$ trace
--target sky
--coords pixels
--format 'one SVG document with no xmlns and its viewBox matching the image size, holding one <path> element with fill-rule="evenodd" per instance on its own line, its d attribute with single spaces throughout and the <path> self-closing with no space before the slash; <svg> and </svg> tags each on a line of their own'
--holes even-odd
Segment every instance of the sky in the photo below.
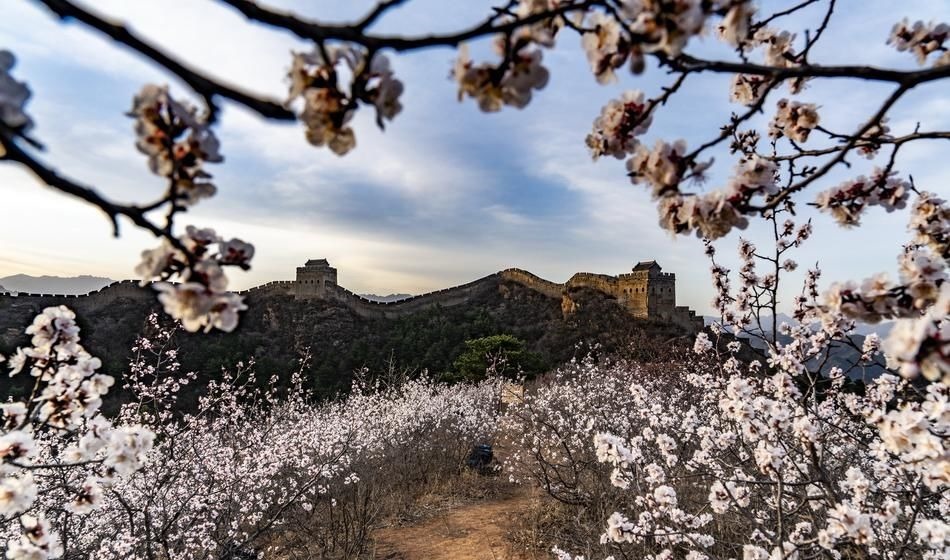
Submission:
<svg viewBox="0 0 950 560">
<path fill-rule="evenodd" d="M 459 103 L 449 74 L 456 52 L 445 47 L 388 56 L 404 85 L 403 110 L 384 132 L 376 129 L 371 109 L 359 111 L 354 121 L 358 147 L 342 158 L 306 143 L 300 124 L 268 122 L 226 100 L 217 130 L 226 162 L 211 166 L 220 193 L 178 219 L 178 223 L 215 227 L 222 236 L 254 242 L 257 251 L 251 271 L 231 273 L 231 288 L 242 289 L 272 280 L 293 279 L 294 269 L 310 258 L 328 258 L 339 270 L 339 284 L 360 293 L 420 293 L 467 282 L 508 267 L 520 267 L 559 283 L 579 271 L 612 274 L 627 272 L 637 261 L 656 259 L 666 272 L 677 273 L 677 302 L 708 314 L 713 293 L 701 244 L 696 238 L 672 237 L 658 227 L 655 208 L 644 188 L 628 182 L 622 160 L 591 161 L 583 141 L 602 105 L 630 88 L 656 95 L 671 78 L 656 67 L 639 76 L 622 73 L 616 83 L 599 86 L 591 75 L 576 35 L 566 34 L 543 56 L 552 78 L 525 109 L 484 115 L 471 100 Z M 37 2 L 5 2 L 0 27 L 0 49 L 11 49 L 19 60 L 13 76 L 28 83 L 34 94 L 27 108 L 35 123 L 33 134 L 47 146 L 40 157 L 61 172 L 119 201 L 149 201 L 163 193 L 163 181 L 148 171 L 145 158 L 135 150 L 132 120 L 125 116 L 134 94 L 146 83 L 168 84 L 176 97 L 189 98 L 188 87 L 148 61 L 79 26 L 61 23 Z M 131 279 L 141 251 L 157 244 L 154 239 L 125 222 L 120 238 L 112 237 L 110 223 L 98 210 L 47 188 L 17 166 L 0 163 L 0 277 L 19 273 L 67 276 L 85 274 Z M 231 9 L 210 0 L 99 0 L 86 3 L 211 75 L 263 95 L 284 99 L 291 51 L 309 51 L 313 47 L 284 32 L 249 23 Z M 950 21 L 950 3 L 945 0 L 839 0 L 839 11 L 811 59 L 822 64 L 870 64 L 883 67 L 914 68 L 913 58 L 884 44 L 892 25 L 901 18 Z M 844 230 L 802 205 L 800 219 L 812 217 L 817 239 L 793 256 L 804 266 L 821 264 L 824 284 L 896 270 L 895 258 L 905 240 L 906 212 L 869 211 L 860 229 Z M 728 101 L 729 76 L 698 76 L 657 115 L 644 141 L 685 139 L 691 147 L 716 136 L 731 111 L 741 109 Z M 372 31 L 412 35 L 465 28 L 490 13 L 491 1 L 412 0 L 380 21 Z M 837 79 L 812 85 L 798 100 L 819 103 L 822 124 L 836 130 L 853 130 L 888 93 L 887 86 Z M 890 114 L 893 133 L 950 127 L 950 100 L 937 84 L 914 89 Z M 912 145 L 903 151 L 896 167 L 922 188 L 950 196 L 946 142 Z M 353 21 L 372 7 L 374 1 L 266 2 L 326 22 Z M 735 267 L 735 249 L 740 234 L 763 246 L 769 240 L 763 223 L 716 242 L 725 265 Z M 721 187 L 730 174 L 734 159 L 719 151 L 705 188 Z M 730 53 L 712 37 L 701 37 L 687 51 L 728 59 Z M 823 179 L 818 189 L 871 170 L 872 164 L 862 160 Z M 819 6 L 781 24 L 794 32 L 821 17 Z M 781 289 L 785 304 L 801 286 L 794 275 Z M 786 8 L 791 2 L 765 1 L 763 10 Z M 484 41 L 472 45 L 476 59 L 488 52 Z M 818 191 L 811 189 L 802 201 L 813 201 Z M 768 115 L 751 121 L 764 127 Z"/>
</svg>

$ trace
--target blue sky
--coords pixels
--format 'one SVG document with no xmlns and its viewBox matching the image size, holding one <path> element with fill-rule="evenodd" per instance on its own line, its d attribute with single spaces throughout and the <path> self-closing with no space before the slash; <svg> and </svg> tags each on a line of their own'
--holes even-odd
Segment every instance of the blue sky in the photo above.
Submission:
<svg viewBox="0 0 950 560">
<path fill-rule="evenodd" d="M 622 273 L 639 260 L 657 259 L 666 271 L 678 273 L 678 302 L 707 313 L 712 293 L 700 242 L 693 238 L 672 238 L 656 226 L 656 212 L 645 191 L 627 181 L 622 160 L 591 161 L 582 142 L 601 106 L 627 89 L 639 88 L 654 96 L 670 78 L 653 67 L 643 76 L 622 75 L 618 83 L 600 87 L 589 73 L 577 36 L 564 34 L 555 50 L 544 52 L 552 79 L 526 109 L 483 115 L 472 102 L 457 103 L 454 83 L 448 78 L 455 51 L 443 48 L 390 56 L 398 76 L 405 82 L 404 111 L 381 133 L 366 110 L 355 117 L 358 147 L 343 159 L 306 144 L 300 126 L 265 122 L 239 107 L 226 104 L 218 130 L 227 161 L 212 168 L 220 195 L 201 204 L 181 222 L 216 227 L 222 235 L 243 237 L 257 245 L 253 270 L 231 276 L 234 289 L 289 277 L 307 258 L 326 257 L 340 270 L 340 283 L 358 292 L 421 292 L 464 282 L 514 265 L 559 282 L 576 272 Z M 35 135 L 49 146 L 43 158 L 63 172 L 121 200 L 151 200 L 164 188 L 134 149 L 132 123 L 123 114 L 144 82 L 168 83 L 179 97 L 189 90 L 142 59 L 77 26 L 60 24 L 42 7 L 30 2 L 7 2 L 0 25 L 0 47 L 12 50 L 20 59 L 14 74 L 34 89 L 29 111 L 36 123 Z M 41 186 L 22 170 L 4 164 L 0 169 L 4 217 L 0 222 L 0 277 L 15 273 L 130 277 L 140 251 L 156 242 L 127 225 L 121 239 L 112 239 L 109 223 L 96 211 Z M 247 23 L 231 10 L 206 0 L 110 0 L 87 3 L 216 76 L 273 97 L 284 97 L 290 51 L 309 48 L 290 35 Z M 950 20 L 950 2 L 939 0 L 900 2 L 843 0 L 824 44 L 812 54 L 818 63 L 864 63 L 892 67 L 913 68 L 913 59 L 884 45 L 891 26 L 899 18 Z M 871 211 L 860 229 L 844 232 L 823 215 L 814 217 L 820 239 L 798 254 L 801 264 L 822 263 L 827 282 L 895 270 L 894 258 L 904 240 L 905 214 Z M 685 138 L 692 146 L 714 136 L 730 110 L 727 76 L 701 76 L 658 115 L 645 140 Z M 414 0 L 381 21 L 376 30 L 405 34 L 458 29 L 484 16 L 492 2 Z M 811 86 L 799 99 L 820 103 L 822 123 L 839 130 L 852 129 L 888 89 L 879 85 L 840 80 Z M 936 86 L 919 88 L 897 106 L 890 120 L 895 133 L 908 132 L 919 120 L 926 130 L 950 126 L 950 99 Z M 912 173 L 918 186 L 949 195 L 946 145 L 931 144 L 907 148 L 897 168 Z M 373 1 L 273 3 L 327 21 L 354 19 L 373 5 Z M 729 154 L 719 153 L 707 189 L 722 185 L 732 168 Z M 709 37 L 692 42 L 689 51 L 728 58 L 729 53 Z M 869 171 L 872 165 L 859 160 L 852 170 L 840 170 L 819 185 L 828 188 L 846 177 Z M 733 234 L 716 244 L 731 265 L 738 235 Z M 741 235 L 762 241 L 766 229 L 754 227 Z M 785 20 L 787 28 L 798 31 L 804 20 Z M 765 9 L 789 4 L 769 1 Z"/>
</svg>

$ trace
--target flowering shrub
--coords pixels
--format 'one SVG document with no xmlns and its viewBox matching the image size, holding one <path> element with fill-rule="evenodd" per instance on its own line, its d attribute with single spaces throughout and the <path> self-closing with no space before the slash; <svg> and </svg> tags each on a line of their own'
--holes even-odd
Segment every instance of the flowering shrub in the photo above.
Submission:
<svg viewBox="0 0 950 560">
<path fill-rule="evenodd" d="M 707 337 L 700 337 L 699 359 L 662 366 L 576 364 L 514 405 L 504 421 L 516 446 L 504 465 L 513 478 L 535 480 L 555 499 L 573 506 L 574 528 L 559 527 L 562 542 L 586 542 L 585 558 L 628 557 L 690 557 L 797 558 L 821 555 L 943 558 L 950 549 L 946 519 L 950 465 L 945 442 L 948 426 L 946 385 L 937 383 L 920 390 L 890 374 L 871 382 L 862 395 L 838 372 L 819 391 L 782 371 L 767 375 L 757 361 L 732 373 L 722 370 Z M 893 409 L 894 398 L 914 394 L 914 402 Z M 558 548 L 560 558 L 574 558 Z"/>
<path fill-rule="evenodd" d="M 33 559 L 56 558 L 63 555 L 67 535 L 55 529 L 57 517 L 70 517 L 80 524 L 90 519 L 87 514 L 101 507 L 106 492 L 122 484 L 145 464 L 153 445 L 154 433 L 136 422 L 123 418 L 111 422 L 100 413 L 102 398 L 115 383 L 112 377 L 97 373 L 101 360 L 88 354 L 80 344 L 79 330 L 72 311 L 62 306 L 46 308 L 25 331 L 31 338 L 31 346 L 20 348 L 6 361 L 10 376 L 29 375 L 36 379 L 28 400 L 0 404 L 0 542 L 5 542 L 6 558 Z"/>
<path fill-rule="evenodd" d="M 919 193 L 911 217 L 912 242 L 901 257 L 901 283 L 895 286 L 882 277 L 857 285 L 834 286 L 823 296 L 817 290 L 818 269 L 806 271 L 803 293 L 795 302 L 796 324 L 775 324 L 779 277 L 798 268 L 786 254 L 809 239 L 811 228 L 772 214 L 774 246 L 762 248 L 741 240 L 738 285 L 734 290 L 730 272 L 716 263 L 713 245 L 708 244 L 720 321 L 694 339 L 694 358 L 663 365 L 576 365 L 511 408 L 503 423 L 516 447 L 506 464 L 513 478 L 532 478 L 559 502 L 580 506 L 585 517 L 568 540 L 586 542 L 585 556 L 671 558 L 742 557 L 746 559 L 831 557 L 943 558 L 950 554 L 950 450 L 946 444 L 950 429 L 950 366 L 947 341 L 950 288 L 944 256 L 947 220 L 932 218 L 947 213 L 945 202 L 927 193 Z M 850 338 L 857 320 L 877 321 L 883 318 L 900 318 L 886 342 L 869 335 L 860 347 Z M 859 357 L 847 370 L 827 364 L 832 352 L 841 344 L 854 347 Z M 873 379 L 860 379 L 865 366 L 879 363 L 882 348 L 889 368 Z M 761 341 L 762 356 L 744 354 L 739 334 Z M 595 531 L 590 516 L 610 509 L 603 529 Z M 564 560 L 575 557 L 557 546 L 553 553 Z"/>
<path fill-rule="evenodd" d="M 442 386 L 425 377 L 390 386 L 358 382 L 347 397 L 318 405 L 311 400 L 298 371 L 287 394 L 257 389 L 252 362 L 241 363 L 202 391 L 195 411 L 181 415 L 175 401 L 190 389 L 196 374 L 181 372 L 171 329 L 161 328 L 153 314 L 149 335 L 138 340 L 125 382 L 132 398 L 111 422 L 98 413 L 101 395 L 112 385 L 112 379 L 95 373 L 99 361 L 82 352 L 72 312 L 64 308 L 49 308 L 29 328 L 34 347 L 21 350 L 9 360 L 14 372 L 25 369 L 38 378 L 38 390 L 31 402 L 3 404 L 5 426 L 0 445 L 2 464 L 0 535 L 6 537 L 9 558 L 93 557 L 98 558 L 214 558 L 276 550 L 292 519 L 307 529 L 311 550 L 352 555 L 366 547 L 368 530 L 377 517 L 362 517 L 359 532 L 343 543 L 339 537 L 354 522 L 346 516 L 367 497 L 410 490 L 412 481 L 456 472 L 474 443 L 491 440 L 501 383 L 491 378 L 476 385 Z"/>
</svg>

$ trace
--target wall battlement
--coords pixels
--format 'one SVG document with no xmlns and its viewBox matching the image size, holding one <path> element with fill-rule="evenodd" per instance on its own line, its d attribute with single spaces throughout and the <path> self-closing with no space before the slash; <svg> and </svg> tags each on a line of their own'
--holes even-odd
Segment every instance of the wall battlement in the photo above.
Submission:
<svg viewBox="0 0 950 560">
<path fill-rule="evenodd" d="M 369 318 L 396 318 L 438 306 L 446 307 L 468 303 L 478 296 L 498 289 L 499 283 L 504 281 L 517 283 L 553 299 L 561 300 L 563 310 L 569 314 L 574 307 L 571 292 L 581 289 L 589 289 L 609 295 L 636 317 L 671 322 L 693 332 L 703 329 L 703 319 L 687 307 L 675 305 L 675 274 L 661 272 L 659 265 L 652 261 L 638 264 L 631 272 L 615 276 L 583 272 L 576 273 L 564 283 L 555 283 L 518 268 L 509 268 L 467 283 L 393 301 L 382 302 L 366 298 L 337 284 L 337 271 L 324 259 L 308 261 L 305 266 L 297 268 L 297 279 L 268 282 L 236 293 L 252 298 L 273 295 L 292 297 L 300 301 L 315 300 L 336 301 L 344 304 L 361 316 Z M 97 311 L 123 298 L 146 300 L 155 297 L 149 286 L 143 287 L 135 280 L 123 280 L 83 295 L 0 292 L 0 301 L 6 300 L 14 306 L 27 305 L 39 306 L 66 303 L 82 312 Z"/>
</svg>

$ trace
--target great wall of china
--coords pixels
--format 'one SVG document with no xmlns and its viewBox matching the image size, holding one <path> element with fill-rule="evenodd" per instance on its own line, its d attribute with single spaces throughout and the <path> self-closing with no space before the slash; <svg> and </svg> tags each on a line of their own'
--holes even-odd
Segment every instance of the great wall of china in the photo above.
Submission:
<svg viewBox="0 0 950 560">
<path fill-rule="evenodd" d="M 652 261 L 641 262 L 629 273 L 616 276 L 578 272 L 563 284 L 548 281 L 522 269 L 510 268 L 464 284 L 394 301 L 381 302 L 364 297 L 338 285 L 336 270 L 322 259 L 308 261 L 307 265 L 297 268 L 297 280 L 274 281 L 238 292 L 246 296 L 251 304 L 257 298 L 270 295 L 289 296 L 299 301 L 326 300 L 342 303 L 359 315 L 368 318 L 396 318 L 437 306 L 448 307 L 471 302 L 476 296 L 496 290 L 506 281 L 522 285 L 560 302 L 564 315 L 570 315 L 576 304 L 570 295 L 573 291 L 584 288 L 598 291 L 609 295 L 636 317 L 672 322 L 690 331 L 703 329 L 703 319 L 687 307 L 675 305 L 675 275 L 661 272 L 659 265 Z M 0 293 L 0 301 L 15 306 L 29 305 L 37 307 L 58 303 L 67 304 L 82 313 L 91 313 L 104 308 L 123 298 L 146 301 L 154 297 L 153 291 L 133 280 L 123 280 L 84 295 L 50 294 L 16 292 Z"/>
</svg>

